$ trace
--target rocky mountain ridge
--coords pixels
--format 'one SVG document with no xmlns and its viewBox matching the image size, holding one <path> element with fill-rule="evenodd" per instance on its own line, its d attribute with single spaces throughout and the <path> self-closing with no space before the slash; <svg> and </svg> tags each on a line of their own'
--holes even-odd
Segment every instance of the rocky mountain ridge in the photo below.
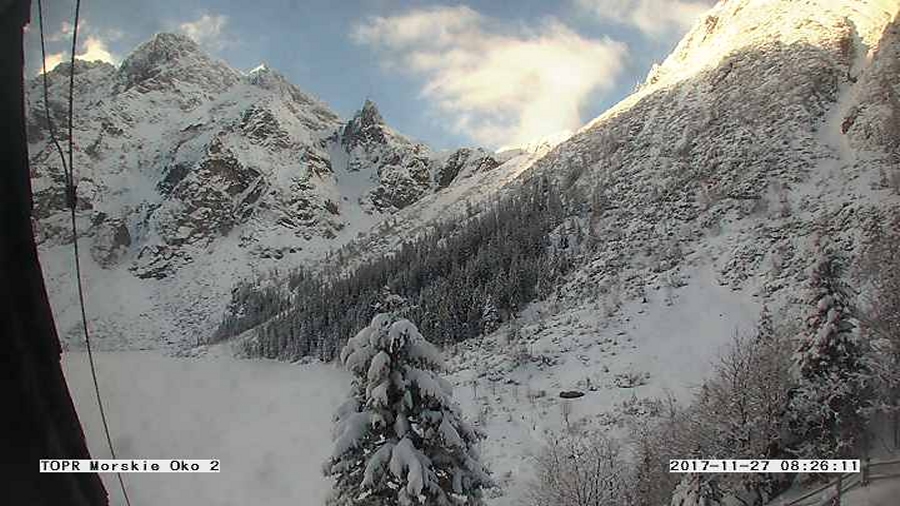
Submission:
<svg viewBox="0 0 900 506">
<path fill-rule="evenodd" d="M 102 62 L 75 62 L 75 155 L 79 232 L 89 244 L 95 282 L 102 286 L 117 270 L 143 281 L 174 281 L 195 295 L 187 285 L 203 272 L 211 272 L 209 252 L 228 256 L 236 277 L 278 266 L 280 261 L 298 264 L 350 239 L 403 208 L 461 178 L 494 169 L 501 164 L 493 153 L 479 148 L 464 148 L 444 154 L 395 132 L 385 122 L 370 100 L 346 123 L 326 106 L 291 83 L 282 75 L 265 64 L 245 74 L 209 56 L 193 41 L 181 35 L 159 34 L 133 51 L 118 68 Z M 35 197 L 35 231 L 43 251 L 63 251 L 72 240 L 66 217 L 62 170 L 50 140 L 42 96 L 41 79 L 30 80 L 27 96 L 28 128 Z M 61 142 L 65 142 L 66 96 L 70 65 L 62 64 L 48 73 L 51 117 Z M 63 289 L 66 269 L 49 274 Z M 226 298 L 229 280 L 221 280 L 216 291 Z M 110 317 L 124 326 L 128 318 Z"/>
</svg>

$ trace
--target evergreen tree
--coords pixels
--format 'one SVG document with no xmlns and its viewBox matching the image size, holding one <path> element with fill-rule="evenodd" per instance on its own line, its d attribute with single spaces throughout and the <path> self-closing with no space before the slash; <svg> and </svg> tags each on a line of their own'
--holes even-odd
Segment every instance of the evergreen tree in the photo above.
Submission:
<svg viewBox="0 0 900 506">
<path fill-rule="evenodd" d="M 494 302 L 492 297 L 489 296 L 482 307 L 481 316 L 481 323 L 484 334 L 490 333 L 499 328 L 501 322 L 499 312 Z"/>
<path fill-rule="evenodd" d="M 439 506 L 462 504 L 477 506 L 483 504 L 482 490 L 492 485 L 486 469 L 481 463 L 475 446 L 482 436 L 462 419 L 459 409 L 452 401 L 452 386 L 436 373 L 442 366 L 439 351 L 422 336 L 410 321 L 382 313 L 374 317 L 370 325 L 351 338 L 340 354 L 341 362 L 354 376 L 351 398 L 338 409 L 336 417 L 336 435 L 334 451 L 325 468 L 325 474 L 335 478 L 334 491 L 328 505 L 386 506 L 423 504 Z"/>
<path fill-rule="evenodd" d="M 872 399 L 871 373 L 866 344 L 859 334 L 851 303 L 850 292 L 841 279 L 842 269 L 841 259 L 827 250 L 820 253 L 810 275 L 810 304 L 813 308 L 806 322 L 806 330 L 799 338 L 797 350 L 793 357 L 795 373 L 799 384 L 790 399 L 790 420 L 794 434 L 798 438 L 797 455 L 802 458 L 837 458 L 850 456 L 864 433 L 867 419 L 865 413 Z"/>
<path fill-rule="evenodd" d="M 758 341 L 762 341 L 769 342 L 775 337 L 775 330 L 771 312 L 767 305 L 763 305 L 759 318 L 757 326 L 757 335 L 756 337 Z"/>
</svg>

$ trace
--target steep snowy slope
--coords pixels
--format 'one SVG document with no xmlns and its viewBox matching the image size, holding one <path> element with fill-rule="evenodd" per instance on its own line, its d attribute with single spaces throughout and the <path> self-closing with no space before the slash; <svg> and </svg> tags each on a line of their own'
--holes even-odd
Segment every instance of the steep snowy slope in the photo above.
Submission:
<svg viewBox="0 0 900 506">
<path fill-rule="evenodd" d="M 735 288 L 752 287 L 767 296 L 787 286 L 806 264 L 808 239 L 817 231 L 853 248 L 857 231 L 895 196 L 876 185 L 876 177 L 883 168 L 878 154 L 890 151 L 897 137 L 884 131 L 860 152 L 845 143 L 848 123 L 847 114 L 854 96 L 872 95 L 872 82 L 897 81 L 879 56 L 890 44 L 890 30 L 885 30 L 897 10 L 897 2 L 793 2 L 737 0 L 719 3 L 684 39 L 674 54 L 652 73 L 642 90 L 597 119 L 534 166 L 529 175 L 555 177 L 573 204 L 591 203 L 579 218 L 588 221 L 589 235 L 601 240 L 578 284 L 586 288 L 593 281 L 618 276 L 631 296 L 638 296 L 653 284 L 677 282 L 684 260 L 707 251 L 714 258 L 721 282 Z M 881 94 L 876 111 L 894 108 L 890 95 Z M 727 247 L 724 254 L 717 251 L 719 243 Z"/>
<path fill-rule="evenodd" d="M 384 218 L 463 177 L 496 169 L 500 162 L 485 150 L 464 148 L 448 154 L 438 153 L 389 129 L 374 104 L 368 101 L 346 125 L 326 106 L 289 83 L 282 75 L 264 65 L 244 74 L 204 54 L 194 42 L 180 35 L 159 34 L 129 55 L 118 68 L 102 63 L 75 62 L 75 153 L 79 227 L 89 251 L 86 276 L 93 323 L 104 347 L 153 347 L 159 342 L 195 344 L 210 333 L 236 280 L 256 272 L 299 265 L 369 229 Z M 29 134 L 35 196 L 35 226 L 62 335 L 70 339 L 77 318 L 70 255 L 71 236 L 65 206 L 62 170 L 47 127 L 40 79 L 34 79 L 28 88 Z M 49 73 L 52 121 L 63 143 L 69 66 L 64 63 Z"/>
<path fill-rule="evenodd" d="M 681 286 L 681 271 L 702 255 L 714 266 L 720 282 L 736 289 L 750 288 L 764 298 L 794 284 L 806 265 L 809 242 L 815 234 L 833 236 L 854 250 L 867 220 L 875 220 L 897 197 L 889 190 L 898 140 L 897 125 L 896 0 L 791 2 L 771 0 L 720 1 L 683 39 L 671 56 L 653 70 L 638 91 L 602 115 L 533 164 L 525 164 L 521 177 L 506 179 L 501 189 L 473 196 L 471 203 L 483 202 L 503 192 L 515 192 L 522 182 L 543 176 L 555 181 L 563 192 L 571 218 L 562 229 L 586 264 L 563 291 L 574 301 L 596 298 L 600 286 L 616 285 L 630 298 L 641 298 L 658 286 Z M 396 226 L 382 225 L 358 244 L 360 258 L 390 250 L 397 238 L 428 227 L 428 221 L 403 221 L 404 213 L 399 213 Z M 430 199 L 425 199 L 406 211 L 441 220 L 454 214 L 428 213 Z"/>
<path fill-rule="evenodd" d="M 733 0 L 720 2 L 701 19 L 662 65 L 652 70 L 644 86 L 533 164 L 509 162 L 482 179 L 472 178 L 471 188 L 491 189 L 475 195 L 466 192 L 467 184 L 456 187 L 454 205 L 434 197 L 420 201 L 350 246 L 348 269 L 361 260 L 389 252 L 401 241 L 429 228 L 434 220 L 458 221 L 460 207 L 471 213 L 478 209 L 466 207 L 518 190 L 525 182 L 539 178 L 557 182 L 569 215 L 552 240 L 579 266 L 558 289 L 553 305 L 561 310 L 599 304 L 613 311 L 623 302 L 652 298 L 658 292 L 671 301 L 697 270 L 714 272 L 716 282 L 778 311 L 794 312 L 815 242 L 827 239 L 850 253 L 858 251 L 867 230 L 897 204 L 897 120 L 896 25 L 897 1 L 821 1 Z"/>
</svg>

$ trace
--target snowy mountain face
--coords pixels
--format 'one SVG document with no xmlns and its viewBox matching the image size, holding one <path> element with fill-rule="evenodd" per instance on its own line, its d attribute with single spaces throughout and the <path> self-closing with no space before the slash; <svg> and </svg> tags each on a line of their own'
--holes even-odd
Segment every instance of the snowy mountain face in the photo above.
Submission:
<svg viewBox="0 0 900 506">
<path fill-rule="evenodd" d="M 883 185 L 898 151 L 897 10 L 897 0 L 791 2 L 774 0 L 732 0 L 719 2 L 690 30 L 663 64 L 654 67 L 638 91 L 592 121 L 567 140 L 546 145 L 550 153 L 491 193 L 515 192 L 526 181 L 546 176 L 564 192 L 571 218 L 559 232 L 563 236 L 587 231 L 590 252 L 579 253 L 586 263 L 571 282 L 570 296 L 575 302 L 593 298 L 595 287 L 618 283 L 633 298 L 644 298 L 648 289 L 681 284 L 684 270 L 704 262 L 714 269 L 720 282 L 735 289 L 748 288 L 766 297 L 794 283 L 809 259 L 805 250 L 815 235 L 830 236 L 852 250 L 868 220 L 876 220 L 896 202 L 894 193 Z M 384 237 L 370 237 L 359 250 L 374 251 L 367 243 L 385 243 Z M 428 198 L 413 207 L 427 206 Z"/>
<path fill-rule="evenodd" d="M 877 184 L 888 153 L 896 152 L 898 129 L 889 127 L 897 117 L 896 38 L 896 2 L 805 2 L 738 0 L 720 2 L 689 32 L 666 62 L 653 70 L 641 90 L 595 120 L 531 168 L 532 174 L 555 177 L 574 206 L 590 204 L 583 214 L 592 235 L 604 242 L 574 285 L 587 289 L 589 280 L 621 279 L 633 297 L 650 287 L 679 282 L 689 264 L 712 260 L 721 283 L 737 288 L 750 288 L 767 297 L 794 283 L 808 262 L 806 248 L 814 234 L 828 236 L 851 250 L 867 220 L 876 219 L 887 203 L 896 204 L 895 196 Z"/>
<path fill-rule="evenodd" d="M 340 131 L 338 137 L 340 147 L 348 153 L 347 171 L 358 172 L 370 167 L 376 170 L 377 184 L 363 195 L 361 201 L 367 209 L 379 212 L 392 212 L 407 207 L 435 190 L 447 187 L 460 175 L 466 176 L 492 170 L 501 164 L 493 154 L 482 149 L 461 148 L 446 156 L 438 156 L 426 145 L 409 140 L 393 131 L 387 126 L 373 102 L 366 100 L 362 109 Z"/>
<path fill-rule="evenodd" d="M 196 341 L 227 299 L 232 282 L 253 272 L 300 264 L 370 228 L 384 218 L 464 176 L 495 169 L 500 163 L 485 150 L 466 148 L 442 155 L 389 129 L 371 101 L 346 124 L 327 107 L 263 64 L 246 75 L 208 56 L 190 38 L 160 33 L 130 54 L 118 68 L 105 63 L 76 61 L 74 129 L 79 231 L 91 251 L 87 282 L 95 288 L 97 333 L 110 336 L 110 345 L 153 347 L 157 341 Z M 65 204 L 62 170 L 47 127 L 40 78 L 30 81 L 27 96 L 29 138 L 35 197 L 35 227 L 63 335 L 69 332 L 72 303 L 71 267 L 66 256 L 71 239 Z M 69 65 L 63 64 L 49 73 L 50 114 L 58 137 L 65 144 L 66 105 Z M 186 315 L 177 307 L 190 307 Z"/>
</svg>

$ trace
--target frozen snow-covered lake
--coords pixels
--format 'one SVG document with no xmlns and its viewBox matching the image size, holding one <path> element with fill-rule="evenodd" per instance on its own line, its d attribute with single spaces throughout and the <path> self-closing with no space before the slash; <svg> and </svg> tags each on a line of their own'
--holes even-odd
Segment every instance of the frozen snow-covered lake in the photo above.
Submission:
<svg viewBox="0 0 900 506">
<path fill-rule="evenodd" d="M 222 471 L 218 474 L 124 474 L 133 504 L 143 506 L 216 505 L 321 505 L 330 486 L 321 472 L 321 465 L 331 449 L 331 414 L 347 394 L 350 377 L 333 366 L 321 364 L 294 365 L 272 361 L 240 360 L 228 357 L 174 358 L 155 352 L 102 352 L 94 354 L 118 458 L 220 458 Z M 64 355 L 63 367 L 94 458 L 109 458 L 90 378 L 86 353 L 71 352 Z M 102 475 L 113 505 L 124 504 L 114 473 Z"/>
</svg>

